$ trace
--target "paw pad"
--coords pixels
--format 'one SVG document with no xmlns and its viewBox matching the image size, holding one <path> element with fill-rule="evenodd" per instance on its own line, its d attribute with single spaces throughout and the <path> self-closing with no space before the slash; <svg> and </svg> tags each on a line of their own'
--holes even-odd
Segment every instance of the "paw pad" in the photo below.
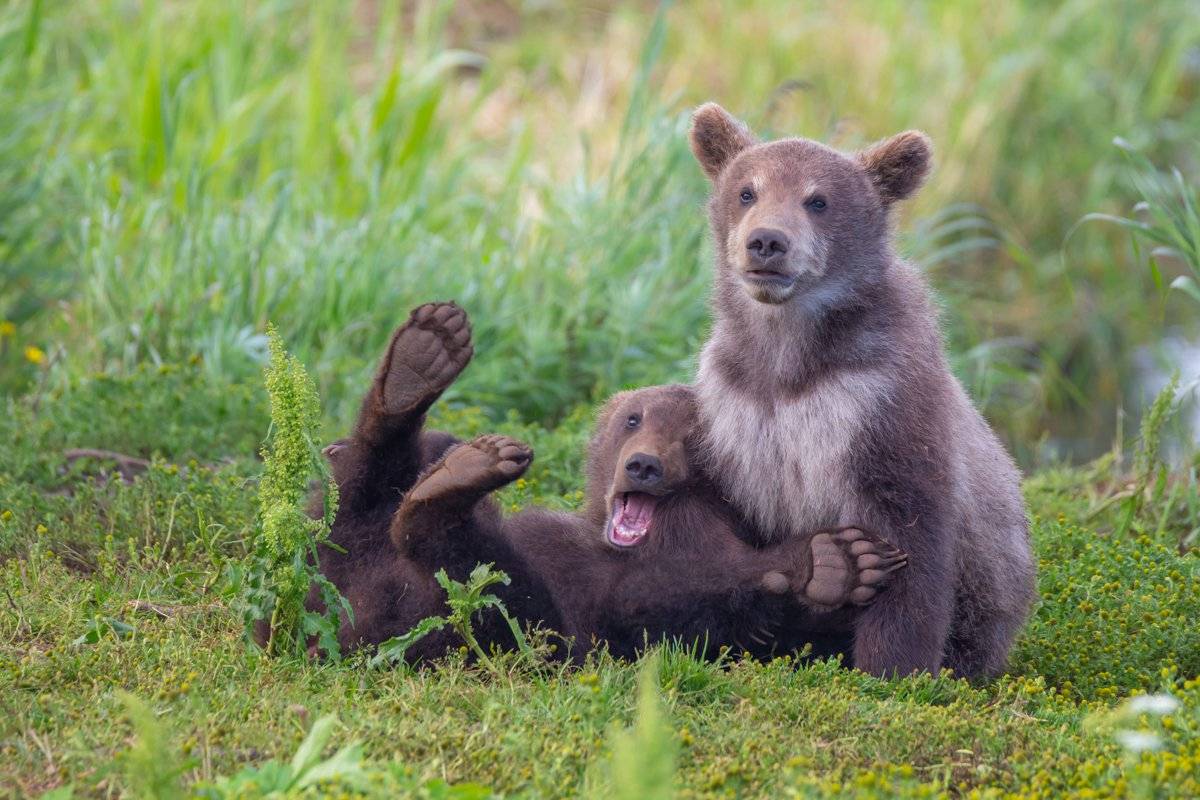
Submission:
<svg viewBox="0 0 1200 800">
<path fill-rule="evenodd" d="M 906 556 L 887 542 L 855 528 L 849 528 L 837 532 L 816 534 L 811 541 L 813 564 L 812 576 L 804 590 L 804 596 L 813 604 L 835 607 L 848 603 L 862 605 L 871 602 L 887 582 L 893 572 L 905 566 L 907 562 Z"/>
<path fill-rule="evenodd" d="M 486 493 L 505 485 L 523 474 L 532 461 L 533 451 L 526 444 L 506 436 L 487 434 L 454 447 L 417 484 L 408 494 L 411 501 L 429 501 L 441 496 L 459 495 L 465 491 L 470 492 Z"/>
<path fill-rule="evenodd" d="M 382 404 L 387 411 L 394 413 L 426 410 L 460 374 L 472 357 L 471 330 L 466 312 L 453 303 L 432 303 L 423 305 L 412 311 L 408 320 L 394 333 L 377 378 Z"/>
</svg>

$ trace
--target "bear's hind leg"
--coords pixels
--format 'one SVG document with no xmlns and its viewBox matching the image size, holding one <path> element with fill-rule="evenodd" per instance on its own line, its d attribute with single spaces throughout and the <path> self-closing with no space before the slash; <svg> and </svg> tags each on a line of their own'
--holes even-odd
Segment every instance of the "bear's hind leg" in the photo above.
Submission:
<svg viewBox="0 0 1200 800">
<path fill-rule="evenodd" d="M 411 486 L 428 460 L 421 443 L 433 434 L 422 433 L 425 413 L 461 372 L 472 357 L 471 330 L 465 311 L 453 303 L 429 303 L 412 310 L 408 320 L 396 329 L 363 401 L 352 436 L 326 448 L 342 495 L 342 504 L 361 510 L 382 502 L 393 502 Z"/>
<path fill-rule="evenodd" d="M 946 552 L 933 547 L 923 547 L 915 554 L 910 547 L 907 569 L 897 572 L 886 594 L 860 612 L 855 618 L 852 662 L 856 668 L 880 677 L 906 676 L 919 670 L 937 674 L 950 637 L 954 613 L 954 589 L 946 577 L 951 571 Z M 939 541 L 937 537 L 929 536 L 928 541 Z"/>
<path fill-rule="evenodd" d="M 454 303 L 427 303 L 410 314 L 410 320 L 394 333 L 376 380 L 382 406 L 389 414 L 422 415 L 461 373 L 473 355 L 470 326 L 466 312 Z"/>
<path fill-rule="evenodd" d="M 418 428 L 424 415 L 442 393 L 461 373 L 473 355 L 470 325 L 465 311 L 452 302 L 425 304 L 413 310 L 408 320 L 394 332 L 362 407 L 355 431 L 355 438 L 360 441 L 375 441 L 394 433 Z"/>
<path fill-rule="evenodd" d="M 959 615 L 947 646 L 945 657 L 945 666 L 951 669 L 955 676 L 972 679 L 997 675 L 1005 668 L 1014 640 L 1024 622 L 1024 613 L 1005 613 L 997 609 L 976 609 L 960 601 Z"/>
</svg>

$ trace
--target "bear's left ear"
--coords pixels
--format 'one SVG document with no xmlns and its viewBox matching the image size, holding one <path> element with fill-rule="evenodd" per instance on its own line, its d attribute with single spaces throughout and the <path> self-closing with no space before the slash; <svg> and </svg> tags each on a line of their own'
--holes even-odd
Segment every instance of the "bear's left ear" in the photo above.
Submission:
<svg viewBox="0 0 1200 800">
<path fill-rule="evenodd" d="M 926 135 L 918 131 L 907 131 L 880 142 L 858 154 L 858 158 L 883 199 L 885 205 L 907 198 L 916 192 L 923 184 L 932 166 L 932 144 Z"/>
<path fill-rule="evenodd" d="M 692 151 L 710 181 L 715 182 L 726 164 L 742 151 L 758 142 L 747 126 L 715 103 L 707 103 L 695 109 L 689 134 L 689 141 Z"/>
</svg>

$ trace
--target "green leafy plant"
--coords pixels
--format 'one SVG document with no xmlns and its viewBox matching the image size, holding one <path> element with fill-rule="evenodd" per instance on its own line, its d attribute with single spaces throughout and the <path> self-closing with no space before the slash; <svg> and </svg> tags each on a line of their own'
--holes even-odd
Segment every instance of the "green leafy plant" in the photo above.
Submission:
<svg viewBox="0 0 1200 800">
<path fill-rule="evenodd" d="M 179 778 L 190 765 L 181 762 L 169 747 L 170 739 L 153 710 L 134 694 L 122 693 L 122 700 L 134 733 L 134 744 L 121 754 L 121 771 L 134 796 L 148 800 L 181 800 L 184 796 L 179 787 Z"/>
<path fill-rule="evenodd" d="M 85 628 L 85 632 L 71 642 L 75 645 L 94 644 L 106 636 L 111 636 L 118 639 L 130 636 L 134 633 L 135 628 L 117 619 L 96 617 L 89 620 Z"/>
<path fill-rule="evenodd" d="M 1195 479 L 1195 467 L 1174 469 L 1161 454 L 1164 431 L 1178 412 L 1180 375 L 1177 371 L 1155 398 L 1143 415 L 1129 473 L 1122 474 L 1124 455 L 1119 447 L 1099 462 L 1094 474 L 1098 476 L 1107 473 L 1115 488 L 1093 505 L 1088 514 L 1089 521 L 1112 520 L 1113 530 L 1119 534 L 1149 535 L 1155 541 L 1172 538 L 1181 549 L 1192 546 L 1200 533 L 1200 521 L 1195 517 L 1200 495 Z"/>
<path fill-rule="evenodd" d="M 611 760 L 607 766 L 608 782 L 598 785 L 594 796 L 624 800 L 666 800 L 675 796 L 678 753 L 676 744 L 659 696 L 659 656 L 655 655 L 644 660 L 638 673 L 638 698 L 635 723 L 629 729 L 614 729 L 611 735 Z"/>
<path fill-rule="evenodd" d="M 376 666 L 403 661 L 408 650 L 429 633 L 449 627 L 462 639 L 473 654 L 493 673 L 499 673 L 499 668 L 474 636 L 472 618 L 479 612 L 490 608 L 496 610 L 508 624 L 522 656 L 532 662 L 540 660 L 537 650 L 532 647 L 517 621 L 511 617 L 500 599 L 493 594 L 484 592 L 488 587 L 497 584 L 508 585 L 511 579 L 502 571 L 492 571 L 492 564 L 478 564 L 464 583 L 452 580 L 442 568 L 434 576 L 447 594 L 448 615 L 425 618 L 406 634 L 388 640 L 380 645 L 370 664 Z"/>
<path fill-rule="evenodd" d="M 1141 199 L 1135 209 L 1136 216 L 1129 218 L 1106 214 L 1087 215 L 1083 220 L 1101 220 L 1114 223 L 1131 232 L 1140 258 L 1140 243 L 1150 244 L 1151 250 L 1145 255 L 1154 280 L 1160 290 L 1178 291 L 1200 304 L 1200 201 L 1195 183 L 1184 176 L 1180 169 L 1172 168 L 1168 173 L 1158 169 L 1150 159 L 1123 139 L 1117 138 L 1113 142 L 1121 151 L 1126 161 L 1130 178 Z M 1163 259 L 1175 260 L 1187 271 L 1177 276 L 1165 287 L 1162 267 L 1159 262 Z"/>
<path fill-rule="evenodd" d="M 452 784 L 443 780 L 421 781 L 407 774 L 407 770 L 395 764 L 373 765 L 365 761 L 361 742 L 353 741 L 323 759 L 322 754 L 331 741 L 337 721 L 334 715 L 324 715 L 313 724 L 290 761 L 285 764 L 273 759 L 247 767 L 231 776 L 224 776 L 211 783 L 194 786 L 194 796 L 208 800 L 244 800 L 248 798 L 280 798 L 322 796 L 345 796 L 349 791 L 360 797 L 408 797 L 432 800 L 485 800 L 496 796 L 490 789 L 473 783 Z"/>
<path fill-rule="evenodd" d="M 362 744 L 355 739 L 325 758 L 321 756 L 331 742 L 338 721 L 334 715 L 321 716 L 308 730 L 290 761 L 283 763 L 275 759 L 268 759 L 256 765 L 247 765 L 236 773 L 196 784 L 185 794 L 180 787 L 180 778 L 195 762 L 180 757 L 170 746 L 170 738 L 152 709 L 134 695 L 122 693 L 122 699 L 134 733 L 134 744 L 121 754 L 120 764 L 122 776 L 133 796 L 150 800 L 182 800 L 184 796 L 214 800 L 327 796 L 333 791 L 351 792 L 364 797 L 393 797 L 398 796 L 452 800 L 482 800 L 495 796 L 490 790 L 476 784 L 453 785 L 441 780 L 423 782 L 408 775 L 396 765 L 372 765 L 365 761 Z M 71 798 L 74 794 L 71 787 L 62 787 L 54 797 Z"/>
<path fill-rule="evenodd" d="M 200 796 L 210 798 L 283 797 L 328 783 L 336 782 L 338 788 L 362 791 L 370 786 L 370 774 L 364 766 L 362 746 L 356 741 L 346 745 L 327 758 L 322 759 L 321 755 L 332 737 L 337 720 L 332 714 L 318 719 L 307 733 L 290 762 L 285 764 L 271 759 L 257 766 L 248 766 L 232 776 L 219 778 L 211 787 L 201 789 Z"/>
<path fill-rule="evenodd" d="M 304 653 L 308 636 L 315 635 L 320 648 L 335 658 L 340 655 L 336 637 L 340 611 L 350 615 L 351 609 L 336 587 L 320 574 L 315 546 L 329 536 L 337 506 L 337 485 L 326 473 L 317 444 L 319 403 L 315 386 L 298 360 L 286 353 L 276 329 L 268 326 L 270 361 L 266 371 L 266 386 L 270 398 L 271 436 L 263 451 L 264 471 L 259 484 L 259 514 L 254 533 L 251 564 L 245 575 L 235 575 L 235 583 L 243 586 L 244 612 L 247 634 L 253 636 L 255 624 L 269 618 L 269 632 L 265 647 L 268 654 Z M 308 479 L 312 473 L 325 474 L 321 518 L 310 518 L 302 509 L 308 490 Z M 312 584 L 318 587 L 325 613 L 305 610 L 305 599 Z"/>
</svg>

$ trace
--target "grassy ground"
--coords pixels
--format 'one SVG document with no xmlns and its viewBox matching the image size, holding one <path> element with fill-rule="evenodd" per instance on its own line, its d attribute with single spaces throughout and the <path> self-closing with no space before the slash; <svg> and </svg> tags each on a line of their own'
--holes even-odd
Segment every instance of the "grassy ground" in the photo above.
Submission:
<svg viewBox="0 0 1200 800">
<path fill-rule="evenodd" d="M 1041 602 L 1004 678 L 975 686 L 945 676 L 883 682 L 825 664 L 742 662 L 735 653 L 719 665 L 699 663 L 677 648 L 662 650 L 655 685 L 663 725 L 635 732 L 651 743 L 624 747 L 635 711 L 637 666 L 601 658 L 578 670 L 542 669 L 510 657 L 495 675 L 455 658 L 422 673 L 366 669 L 360 660 L 321 664 L 265 659 L 245 646 L 225 571 L 243 557 L 254 518 L 259 464 L 249 457 L 266 425 L 258 384 L 216 385 L 195 365 L 80 381 L 66 390 L 15 403 L 1 436 L 0 549 L 4 610 L 0 615 L 1 785 L 16 797 L 67 785 L 83 796 L 151 796 L 149 787 L 170 778 L 208 796 L 253 796 L 274 762 L 288 764 L 310 725 L 325 714 L 337 716 L 331 746 L 362 742 L 362 762 L 353 770 L 344 759 L 305 791 L 359 790 L 380 798 L 405 789 L 435 797 L 596 795 L 639 797 L 638 779 L 675 763 L 679 796 L 1015 796 L 1188 796 L 1200 787 L 1200 561 L 1178 552 L 1179 539 L 1195 516 L 1164 495 L 1127 520 L 1127 499 L 1104 505 L 1118 490 L 1113 469 L 1045 471 L 1027 485 L 1041 570 Z M 583 410 L 552 431 L 510 419 L 497 427 L 532 441 L 540 453 L 525 485 L 508 491 L 504 503 L 548 502 L 569 507 L 577 501 L 578 455 L 589 419 Z M 113 463 L 62 456 L 66 445 L 125 448 L 128 454 L 161 456 L 131 484 L 113 475 Z M 440 407 L 437 424 L 468 434 L 493 425 L 477 409 Z M 1130 705 L 1129 696 L 1163 692 L 1179 703 L 1163 716 Z M 1156 737 L 1144 753 L 1133 733 L 1140 731 Z M 153 711 L 141 720 L 129 692 Z"/>
<path fill-rule="evenodd" d="M 1110 432 L 1133 350 L 1194 313 L 1185 282 L 1164 304 L 1156 287 L 1200 272 L 1196 207 L 1160 200 L 1180 193 L 1150 166 L 1180 165 L 1182 194 L 1194 198 L 1198 17 L 1190 3 L 1012 2 L 674 4 L 658 15 L 649 4 L 360 3 L 11 0 L 0 7 L 0 391 L 0 682 L 0 791 L 13 795 L 168 797 L 360 792 L 369 796 L 656 796 L 665 784 L 688 796 L 1197 796 L 1200 788 L 1200 567 L 1194 554 L 1200 510 L 1195 471 L 1170 473 L 1156 457 L 1165 415 L 1137 442 L 1081 469 L 1044 467 L 1027 481 L 1043 598 L 1003 678 L 974 686 L 944 676 L 882 682 L 827 664 L 698 663 L 677 647 L 635 666 L 600 658 L 581 670 L 542 669 L 510 657 L 495 675 L 456 658 L 422 673 L 264 659 L 244 647 L 226 570 L 245 558 L 261 465 L 253 458 L 268 427 L 260 373 L 269 318 L 319 381 L 330 438 L 344 430 L 377 352 L 412 305 L 454 297 L 471 312 L 480 354 L 436 416 L 459 435 L 498 429 L 532 442 L 539 460 L 505 505 L 578 503 L 581 452 L 595 403 L 618 387 L 688 378 L 707 323 L 704 185 L 684 142 L 688 107 L 715 98 L 765 131 L 800 132 L 849 148 L 910 126 L 928 130 L 939 149 L 936 175 L 899 225 L 903 246 L 940 288 L 956 369 L 1027 465 L 1130 437 Z M 80 448 L 112 450 L 153 463 L 132 482 Z M 1126 219 L 1135 200 L 1151 202 L 1143 229 L 1083 216 L 1096 211 Z M 1152 160 L 1124 156 L 1110 142 L 1117 134 Z"/>
</svg>

